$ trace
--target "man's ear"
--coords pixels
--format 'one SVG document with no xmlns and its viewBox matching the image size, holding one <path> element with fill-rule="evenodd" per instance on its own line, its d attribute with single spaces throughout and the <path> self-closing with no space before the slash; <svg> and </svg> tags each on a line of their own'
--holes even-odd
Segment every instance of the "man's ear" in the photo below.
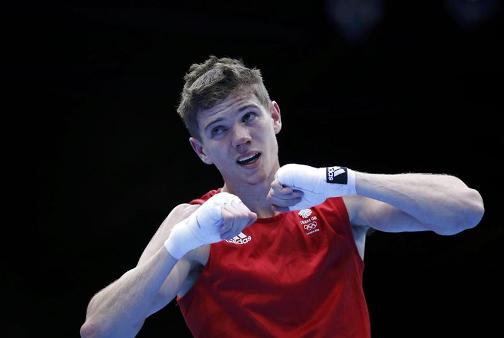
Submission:
<svg viewBox="0 0 504 338">
<path fill-rule="evenodd" d="M 204 163 L 209 164 L 209 165 L 214 163 L 209 159 L 204 150 L 202 143 L 197 139 L 193 137 L 189 137 L 189 141 L 193 149 L 198 156 Z"/>
<path fill-rule="evenodd" d="M 280 108 L 276 101 L 272 101 L 270 106 L 270 110 L 271 116 L 273 120 L 273 127 L 276 135 L 280 132 L 282 125 L 281 119 Z"/>
</svg>

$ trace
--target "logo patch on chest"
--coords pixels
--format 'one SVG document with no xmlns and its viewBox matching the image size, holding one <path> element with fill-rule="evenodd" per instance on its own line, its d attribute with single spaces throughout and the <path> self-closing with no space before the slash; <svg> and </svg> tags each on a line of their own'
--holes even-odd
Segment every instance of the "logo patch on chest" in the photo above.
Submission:
<svg viewBox="0 0 504 338">
<path fill-rule="evenodd" d="M 313 213 L 311 209 L 304 209 L 299 211 L 298 215 L 302 218 L 299 222 L 303 226 L 306 235 L 311 235 L 319 231 L 320 231 L 319 225 L 319 221 L 316 215 L 313 215 Z"/>
<path fill-rule="evenodd" d="M 241 233 L 229 240 L 227 240 L 225 241 L 229 243 L 241 245 L 246 244 L 251 241 L 252 237 L 250 236 L 245 235 L 242 231 Z"/>
</svg>

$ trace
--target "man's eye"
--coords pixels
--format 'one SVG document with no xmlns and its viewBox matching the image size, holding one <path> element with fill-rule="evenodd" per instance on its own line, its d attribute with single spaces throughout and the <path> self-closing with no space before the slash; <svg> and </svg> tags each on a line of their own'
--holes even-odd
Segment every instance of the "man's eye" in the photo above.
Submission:
<svg viewBox="0 0 504 338">
<path fill-rule="evenodd" d="M 225 132 L 225 127 L 221 126 L 217 126 L 211 129 L 211 136 L 214 137 L 212 136 L 217 136 Z"/>
<path fill-rule="evenodd" d="M 243 116 L 242 121 L 244 122 L 248 122 L 253 121 L 256 117 L 256 113 L 254 112 L 248 112 Z"/>
</svg>

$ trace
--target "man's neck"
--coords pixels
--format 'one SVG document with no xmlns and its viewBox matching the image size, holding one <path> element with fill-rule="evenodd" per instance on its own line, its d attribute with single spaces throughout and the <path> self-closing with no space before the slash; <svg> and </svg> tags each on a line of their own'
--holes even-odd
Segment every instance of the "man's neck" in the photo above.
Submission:
<svg viewBox="0 0 504 338">
<path fill-rule="evenodd" d="M 257 214 L 258 218 L 269 218 L 279 213 L 274 211 L 271 204 L 267 199 L 267 195 L 270 189 L 271 183 L 275 177 L 272 175 L 267 179 L 259 184 L 244 184 L 234 185 L 225 183 L 222 191 L 228 192 L 239 197 L 242 201 L 249 209 Z"/>
</svg>

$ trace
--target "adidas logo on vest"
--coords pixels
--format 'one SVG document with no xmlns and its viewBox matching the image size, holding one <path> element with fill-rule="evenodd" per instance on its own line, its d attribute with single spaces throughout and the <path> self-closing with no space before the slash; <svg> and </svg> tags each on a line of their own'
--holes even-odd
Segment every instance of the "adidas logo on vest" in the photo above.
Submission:
<svg viewBox="0 0 504 338">
<path fill-rule="evenodd" d="M 242 231 L 239 235 L 235 236 L 231 239 L 230 240 L 226 240 L 226 242 L 234 244 L 240 244 L 238 245 L 246 244 L 252 240 L 251 236 L 246 236 Z"/>
</svg>

